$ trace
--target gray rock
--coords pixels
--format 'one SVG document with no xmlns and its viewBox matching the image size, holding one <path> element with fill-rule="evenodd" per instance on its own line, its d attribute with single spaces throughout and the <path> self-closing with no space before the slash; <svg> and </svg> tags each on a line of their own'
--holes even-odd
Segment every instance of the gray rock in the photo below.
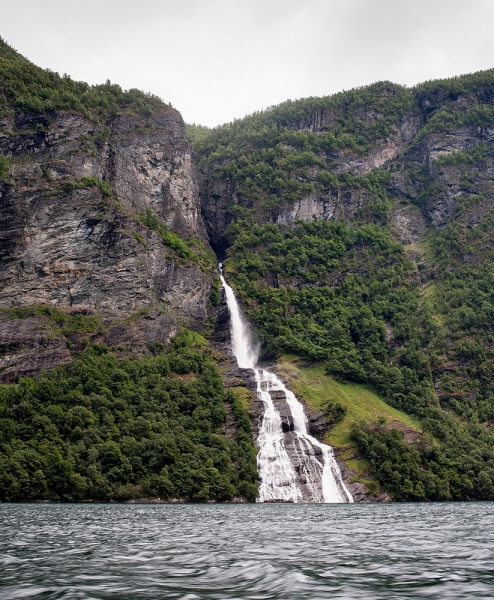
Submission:
<svg viewBox="0 0 494 600">
<path fill-rule="evenodd" d="M 91 310 L 104 320 L 107 333 L 99 335 L 95 341 L 130 347 L 139 355 L 151 344 L 167 344 L 180 325 L 202 330 L 213 311 L 209 304 L 210 285 L 216 273 L 203 271 L 199 265 L 180 257 L 163 243 L 160 234 L 141 224 L 138 218 L 149 209 L 172 230 L 185 238 L 195 238 L 208 248 L 206 229 L 202 218 L 195 166 L 182 119 L 175 110 L 164 108 L 147 118 L 126 112 L 112 117 L 103 125 L 96 125 L 79 114 L 57 113 L 51 117 L 22 114 L 9 123 L 10 131 L 0 133 L 0 153 L 12 156 L 9 177 L 0 184 L 0 309 L 46 304 L 62 311 Z M 10 320 L 6 335 L 9 339 L 10 359 L 5 358 L 0 380 L 6 381 L 28 372 L 32 374 L 69 359 L 65 339 L 54 334 L 46 347 L 58 348 L 50 359 L 48 350 L 39 351 L 33 341 L 37 320 L 31 321 L 29 327 L 21 320 Z M 113 196 L 104 195 L 97 184 L 68 190 L 66 183 L 80 181 L 82 177 L 92 177 L 108 183 Z M 40 324 L 40 335 L 44 335 L 46 325 Z M 160 310 L 148 312 L 153 305 Z"/>
</svg>

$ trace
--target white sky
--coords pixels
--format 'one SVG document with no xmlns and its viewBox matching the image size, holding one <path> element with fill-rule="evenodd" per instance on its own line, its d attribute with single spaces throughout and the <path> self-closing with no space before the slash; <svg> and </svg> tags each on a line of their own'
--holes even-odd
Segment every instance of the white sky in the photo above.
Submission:
<svg viewBox="0 0 494 600">
<path fill-rule="evenodd" d="M 432 78 L 442 78 L 494 67 L 494 0 L 54 0 L 3 0 L 0 14 L 0 36 L 36 64 L 93 84 L 110 80 L 126 89 L 134 87 L 156 94 L 179 109 L 186 121 L 214 126 L 288 99 L 324 95 L 385 79 L 410 85 Z"/>
</svg>

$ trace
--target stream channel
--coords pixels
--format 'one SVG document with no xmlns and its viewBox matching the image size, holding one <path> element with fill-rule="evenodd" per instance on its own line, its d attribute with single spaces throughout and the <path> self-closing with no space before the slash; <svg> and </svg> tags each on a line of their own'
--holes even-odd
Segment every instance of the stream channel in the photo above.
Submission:
<svg viewBox="0 0 494 600">
<path fill-rule="evenodd" d="M 308 429 L 308 421 L 301 403 L 296 397 L 273 372 L 261 368 L 258 364 L 258 348 L 252 339 L 248 323 L 241 313 L 238 303 L 232 288 L 225 281 L 220 263 L 219 268 L 230 316 L 232 349 L 239 367 L 254 370 L 257 387 L 257 393 L 263 404 L 264 410 L 261 420 L 257 442 L 259 450 L 257 461 L 260 477 L 259 502 L 279 502 L 336 503 L 353 502 L 352 496 L 345 485 L 332 448 L 310 435 Z"/>
</svg>

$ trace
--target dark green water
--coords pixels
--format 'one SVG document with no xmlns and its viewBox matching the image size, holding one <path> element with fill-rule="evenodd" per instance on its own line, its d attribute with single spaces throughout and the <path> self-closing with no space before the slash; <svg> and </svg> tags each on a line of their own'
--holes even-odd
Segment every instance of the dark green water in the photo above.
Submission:
<svg viewBox="0 0 494 600">
<path fill-rule="evenodd" d="M 323 505 L 0 505 L 0 598 L 113 599 L 293 599 L 494 598 L 494 503 L 454 503 L 449 504 Z"/>
</svg>

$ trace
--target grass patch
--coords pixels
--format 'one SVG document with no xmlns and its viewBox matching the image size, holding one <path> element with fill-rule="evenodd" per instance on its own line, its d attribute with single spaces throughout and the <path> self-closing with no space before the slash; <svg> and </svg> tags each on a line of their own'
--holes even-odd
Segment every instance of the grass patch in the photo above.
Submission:
<svg viewBox="0 0 494 600">
<path fill-rule="evenodd" d="M 149 248 L 144 240 L 143 236 L 139 233 L 137 232 L 133 232 L 133 235 L 136 240 L 143 246 L 147 252 L 149 249 Z"/>
<path fill-rule="evenodd" d="M 355 471 L 357 476 L 367 471 L 367 461 L 356 457 L 357 447 L 350 434 L 353 423 L 361 421 L 368 423 L 374 422 L 385 418 L 387 427 L 391 427 L 421 430 L 419 422 L 412 417 L 390 406 L 366 385 L 349 382 L 345 383 L 338 382 L 326 374 L 324 364 L 307 366 L 294 356 L 284 356 L 278 362 L 277 372 L 289 380 L 289 386 L 299 398 L 315 409 L 325 409 L 329 401 L 335 401 L 346 408 L 346 416 L 327 433 L 324 441 L 342 451 L 340 456 L 351 470 Z"/>
<path fill-rule="evenodd" d="M 168 228 L 154 213 L 147 209 L 146 214 L 139 218 L 140 222 L 145 225 L 150 229 L 158 232 L 161 236 L 164 245 L 168 246 L 181 258 L 188 260 L 197 264 L 203 272 L 207 272 L 214 268 L 215 260 L 211 251 L 208 251 L 200 241 L 196 239 L 192 239 L 187 242 Z M 195 247 L 198 252 L 194 252 L 189 246 Z"/>
<path fill-rule="evenodd" d="M 37 306 L 13 308 L 0 308 L 0 314 L 6 314 L 10 320 L 19 320 L 33 318 L 41 318 L 53 334 L 62 335 L 66 338 L 67 347 L 71 348 L 75 342 L 81 347 L 86 347 L 89 343 L 91 338 L 98 334 L 106 332 L 104 325 L 100 316 L 96 314 L 85 314 L 78 311 L 66 312 L 48 305 L 37 305 Z"/>
<path fill-rule="evenodd" d="M 240 403 L 245 411 L 249 412 L 252 399 L 252 395 L 250 391 L 245 387 L 240 386 L 238 387 L 230 388 L 230 391 Z"/>
<path fill-rule="evenodd" d="M 5 177 L 8 173 L 8 172 L 10 165 L 10 161 L 8 157 L 1 155 L 0 156 L 0 178 L 1 178 Z"/>
</svg>

